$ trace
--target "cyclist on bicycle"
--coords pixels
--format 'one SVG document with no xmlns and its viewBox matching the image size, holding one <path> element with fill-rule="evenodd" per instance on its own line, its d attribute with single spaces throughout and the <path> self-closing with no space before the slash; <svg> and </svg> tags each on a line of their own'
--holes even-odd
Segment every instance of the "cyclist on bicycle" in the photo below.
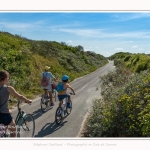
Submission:
<svg viewBox="0 0 150 150">
<path fill-rule="evenodd" d="M 63 91 L 62 92 L 58 92 L 59 106 L 60 107 L 61 107 L 63 99 L 68 97 L 67 107 L 69 108 L 73 108 L 72 107 L 70 104 L 70 94 L 67 93 L 67 88 L 71 89 L 71 90 L 75 96 L 75 92 L 74 89 L 70 86 L 68 82 L 69 76 L 65 75 L 63 75 L 62 78 L 63 87 Z"/>
<path fill-rule="evenodd" d="M 42 73 L 41 78 L 42 80 L 43 76 L 47 76 L 46 77 L 48 81 L 48 85 L 45 87 L 44 88 L 41 84 L 41 86 L 43 90 L 46 89 L 48 90 L 50 98 L 50 106 L 54 106 L 54 105 L 52 97 L 52 90 L 51 79 L 55 79 L 54 80 L 56 83 L 56 79 L 51 72 L 47 71 L 51 68 L 49 66 L 45 66 L 45 71 Z M 44 94 L 45 94 L 45 93 L 44 92 Z"/>
<path fill-rule="evenodd" d="M 8 106 L 8 102 L 10 94 L 11 94 L 17 98 L 17 99 L 22 100 L 29 104 L 30 103 L 31 103 L 33 102 L 17 92 L 16 91 L 12 86 L 8 86 L 9 78 L 9 73 L 7 71 L 3 70 L 1 71 L 0 72 L 0 124 L 3 124 L 8 127 L 9 130 L 11 134 L 9 135 L 12 137 L 16 137 L 16 125 L 14 120 L 11 115 L 11 110 L 9 110 Z"/>
</svg>

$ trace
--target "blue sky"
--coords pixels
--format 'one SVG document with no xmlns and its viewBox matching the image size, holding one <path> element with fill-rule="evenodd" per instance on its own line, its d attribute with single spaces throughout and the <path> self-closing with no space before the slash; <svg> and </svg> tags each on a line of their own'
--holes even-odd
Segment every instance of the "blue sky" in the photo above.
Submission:
<svg viewBox="0 0 150 150">
<path fill-rule="evenodd" d="M 11 33 L 20 35 L 29 39 L 38 40 L 46 40 L 51 41 L 64 42 L 69 45 L 76 46 L 80 45 L 83 46 L 85 51 L 93 51 L 98 54 L 100 54 L 107 57 L 112 55 L 118 52 L 122 52 L 141 53 L 150 54 L 150 12 L 146 12 L 142 11 L 136 12 L 135 11 L 131 12 L 91 12 L 75 12 L 71 11 L 65 12 L 45 12 L 39 11 L 41 12 L 0 12 L 0 31 L 3 31 Z"/>
</svg>

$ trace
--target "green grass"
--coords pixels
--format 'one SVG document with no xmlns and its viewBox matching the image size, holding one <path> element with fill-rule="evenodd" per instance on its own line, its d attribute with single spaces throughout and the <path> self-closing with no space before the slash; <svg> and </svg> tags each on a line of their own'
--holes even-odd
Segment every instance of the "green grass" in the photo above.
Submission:
<svg viewBox="0 0 150 150">
<path fill-rule="evenodd" d="M 13 35 L 9 33 L 5 32 L 0 32 L 0 70 L 7 70 L 10 74 L 11 79 L 9 84 L 15 87 L 18 92 L 24 95 L 29 98 L 33 98 L 42 92 L 40 84 L 41 79 L 40 78 L 41 74 L 44 70 L 45 65 L 51 66 L 50 70 L 57 79 L 60 80 L 62 75 L 67 74 L 70 78 L 70 82 L 76 78 L 90 73 L 94 71 L 98 68 L 108 63 L 107 59 L 103 56 L 90 51 L 86 52 L 82 50 L 77 46 L 75 47 L 56 42 L 57 41 L 41 41 L 31 40 L 17 35 Z"/>
</svg>

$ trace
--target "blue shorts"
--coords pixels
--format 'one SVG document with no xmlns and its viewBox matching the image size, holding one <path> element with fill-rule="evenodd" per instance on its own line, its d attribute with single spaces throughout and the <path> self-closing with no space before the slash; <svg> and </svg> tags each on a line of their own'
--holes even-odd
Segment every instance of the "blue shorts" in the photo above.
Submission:
<svg viewBox="0 0 150 150">
<path fill-rule="evenodd" d="M 6 125 L 6 126 L 10 124 L 12 120 L 12 115 L 11 117 L 10 113 L 0 113 L 0 124 L 2 124 Z"/>
<path fill-rule="evenodd" d="M 59 102 L 60 101 L 61 101 L 65 98 L 69 97 L 70 95 L 71 94 L 67 94 L 65 95 L 58 95 Z"/>
</svg>

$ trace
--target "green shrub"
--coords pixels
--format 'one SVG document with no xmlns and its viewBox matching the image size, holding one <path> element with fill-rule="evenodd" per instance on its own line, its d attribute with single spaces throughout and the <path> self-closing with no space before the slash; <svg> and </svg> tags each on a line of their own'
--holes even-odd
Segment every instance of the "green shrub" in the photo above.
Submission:
<svg viewBox="0 0 150 150">
<path fill-rule="evenodd" d="M 13 85 L 17 91 L 25 95 L 33 98 L 36 95 L 42 92 L 40 84 L 40 76 L 42 71 L 44 71 L 44 66 L 47 65 L 51 66 L 51 70 L 50 70 L 57 79 L 61 79 L 61 75 L 68 74 L 70 77 L 70 82 L 76 78 L 87 74 L 108 63 L 107 59 L 101 55 L 90 52 L 85 52 L 80 50 L 76 47 L 71 46 L 53 41 L 46 41 L 42 40 L 42 41 L 31 40 L 21 36 L 17 35 L 13 35 L 9 33 L 5 32 L 0 32 L 0 69 L 7 70 L 10 74 L 11 78 L 10 85 Z"/>
<path fill-rule="evenodd" d="M 102 96 L 102 99 L 98 99 L 93 102 L 93 108 L 86 125 L 84 133 L 85 137 L 150 137 L 150 117 L 149 113 L 150 109 L 150 74 L 148 70 L 144 71 L 139 74 L 134 74 L 129 70 L 120 67 L 114 71 L 109 73 L 101 78 L 102 82 L 101 92 Z"/>
</svg>

